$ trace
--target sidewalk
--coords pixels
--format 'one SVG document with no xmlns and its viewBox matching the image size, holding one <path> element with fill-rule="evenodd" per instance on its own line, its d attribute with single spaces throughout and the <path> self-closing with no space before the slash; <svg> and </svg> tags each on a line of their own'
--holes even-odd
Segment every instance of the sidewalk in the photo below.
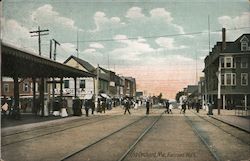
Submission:
<svg viewBox="0 0 250 161">
<path fill-rule="evenodd" d="M 250 117 L 248 116 L 243 117 L 241 116 L 236 116 L 234 110 L 220 110 L 220 115 L 218 115 L 218 110 L 216 109 L 213 110 L 213 115 L 210 115 L 210 117 L 221 121 L 235 127 L 248 132 L 249 134 L 250 132 Z M 205 115 L 207 115 L 207 111 L 203 110 L 200 110 L 200 114 Z"/>
<path fill-rule="evenodd" d="M 117 106 L 118 107 L 113 108 L 110 110 L 106 110 L 105 114 L 103 113 L 99 113 L 95 112 L 93 116 L 91 113 L 91 110 L 89 110 L 89 117 L 86 117 L 85 112 L 85 110 L 82 110 L 83 113 L 82 116 L 77 116 L 69 115 L 68 117 L 54 116 L 52 115 L 43 117 L 38 115 L 36 117 L 34 114 L 30 113 L 22 113 L 21 115 L 21 119 L 19 120 L 12 119 L 7 117 L 5 118 L 1 118 L 1 130 L 5 129 L 9 129 L 13 127 L 17 128 L 26 128 L 30 127 L 41 126 L 45 124 L 51 123 L 64 122 L 62 121 L 74 120 L 92 117 L 95 116 L 104 115 L 108 115 L 117 113 L 121 113 L 122 110 L 121 107 Z"/>
</svg>

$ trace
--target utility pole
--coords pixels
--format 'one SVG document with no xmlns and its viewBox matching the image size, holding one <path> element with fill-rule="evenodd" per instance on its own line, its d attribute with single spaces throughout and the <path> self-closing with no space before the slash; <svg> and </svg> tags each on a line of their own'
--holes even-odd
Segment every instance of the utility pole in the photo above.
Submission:
<svg viewBox="0 0 250 161">
<path fill-rule="evenodd" d="M 97 77 L 96 76 L 95 90 L 95 107 L 98 108 L 98 102 L 99 88 L 99 63 L 96 69 Z"/>
<path fill-rule="evenodd" d="M 49 35 L 48 31 L 49 33 L 49 30 L 48 29 L 44 30 L 40 30 L 40 26 L 38 26 L 38 30 L 34 31 L 30 31 L 31 34 L 35 33 L 38 35 L 31 35 L 31 37 L 33 37 L 38 36 L 38 40 L 39 54 L 41 57 L 41 36 Z"/>
<path fill-rule="evenodd" d="M 56 49 L 58 48 L 56 48 L 58 44 L 60 47 L 61 44 L 57 41 L 54 39 L 51 40 L 54 41 L 54 53 L 53 60 L 56 61 Z M 53 76 L 52 81 L 52 99 L 54 103 L 55 93 L 55 80 Z"/>
<path fill-rule="evenodd" d="M 52 61 L 52 40 L 50 40 L 50 58 Z"/>
<path fill-rule="evenodd" d="M 56 58 L 56 46 L 59 45 L 60 47 L 61 44 L 57 41 L 55 39 L 51 39 L 54 41 L 54 55 L 53 59 L 55 62 Z"/>
<path fill-rule="evenodd" d="M 38 30 L 34 31 L 30 31 L 31 34 L 35 34 L 36 35 L 31 35 L 31 37 L 33 37 L 38 36 L 38 40 L 39 54 L 41 57 L 41 36 L 49 35 L 48 31 L 49 33 L 49 30 L 48 29 L 44 30 L 42 30 L 41 31 L 40 26 L 38 26 Z M 44 78 L 41 78 L 40 85 L 39 84 L 40 88 L 39 92 L 40 94 L 40 107 L 42 115 L 43 117 L 44 115 Z M 33 99 L 34 102 L 36 98 L 36 97 L 34 94 Z"/>
</svg>

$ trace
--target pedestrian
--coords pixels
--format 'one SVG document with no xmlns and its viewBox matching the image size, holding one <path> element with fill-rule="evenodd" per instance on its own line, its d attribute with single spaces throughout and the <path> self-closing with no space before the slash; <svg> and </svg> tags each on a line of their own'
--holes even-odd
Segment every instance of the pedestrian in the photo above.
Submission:
<svg viewBox="0 0 250 161">
<path fill-rule="evenodd" d="M 6 96 L 4 95 L 3 101 L 3 105 L 1 107 L 3 115 L 3 117 L 4 119 L 7 115 L 8 108 L 8 104 Z"/>
<path fill-rule="evenodd" d="M 91 101 L 91 105 L 89 106 L 91 106 L 92 114 L 93 116 L 95 109 L 95 104 L 93 99 L 89 100 Z"/>
<path fill-rule="evenodd" d="M 150 104 L 149 100 L 147 100 L 146 105 L 146 114 L 148 115 L 149 114 L 149 110 Z"/>
<path fill-rule="evenodd" d="M 125 101 L 125 107 L 124 116 L 128 110 L 129 115 L 130 114 L 131 114 L 129 110 L 130 108 L 130 100 L 127 98 Z"/>
<path fill-rule="evenodd" d="M 166 108 L 165 113 L 167 112 L 169 115 L 169 101 L 167 99 L 165 103 Z"/>
<path fill-rule="evenodd" d="M 184 101 L 182 105 L 181 113 L 182 111 L 185 115 L 186 107 L 186 102 Z"/>
<path fill-rule="evenodd" d="M 172 115 L 173 113 L 172 112 L 173 106 L 170 102 L 169 107 L 169 111 Z"/>
<path fill-rule="evenodd" d="M 197 101 L 195 106 L 196 108 L 197 113 L 199 113 L 200 108 L 200 104 L 199 101 Z"/>
<path fill-rule="evenodd" d="M 84 103 L 85 108 L 86 116 L 87 118 L 88 116 L 90 105 L 90 100 L 85 100 L 85 105 Z"/>
<path fill-rule="evenodd" d="M 104 114 L 105 112 L 106 104 L 105 100 L 102 100 L 101 103 L 101 114 L 103 110 Z"/>
</svg>

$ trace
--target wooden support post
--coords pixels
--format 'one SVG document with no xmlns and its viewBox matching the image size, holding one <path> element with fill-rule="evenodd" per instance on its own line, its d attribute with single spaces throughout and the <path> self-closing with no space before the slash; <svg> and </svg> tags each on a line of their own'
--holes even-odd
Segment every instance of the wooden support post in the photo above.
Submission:
<svg viewBox="0 0 250 161">
<path fill-rule="evenodd" d="M 40 102 L 39 100 L 40 104 L 41 115 L 44 116 L 44 78 L 41 78 L 40 86 L 39 90 L 40 94 Z"/>
<path fill-rule="evenodd" d="M 33 103 L 32 112 L 36 114 L 37 114 L 37 109 L 36 105 L 37 107 L 36 102 L 36 78 L 32 78 L 33 84 Z"/>
<path fill-rule="evenodd" d="M 246 112 L 247 110 L 247 101 L 248 103 L 247 99 L 247 95 L 245 93 L 244 100 L 245 105 L 244 103 L 245 109 Z"/>
<path fill-rule="evenodd" d="M 14 113 L 14 118 L 16 119 L 20 119 L 20 115 L 19 100 L 19 87 L 18 76 L 14 76 L 13 80 L 14 78 L 14 111 L 13 115 Z"/>
<path fill-rule="evenodd" d="M 77 78 L 75 76 L 74 81 L 74 96 L 76 99 L 77 95 Z"/>
<path fill-rule="evenodd" d="M 63 93 L 63 77 L 61 77 L 60 80 L 60 104 L 59 102 L 60 106 L 60 110 L 62 107 Z"/>
</svg>

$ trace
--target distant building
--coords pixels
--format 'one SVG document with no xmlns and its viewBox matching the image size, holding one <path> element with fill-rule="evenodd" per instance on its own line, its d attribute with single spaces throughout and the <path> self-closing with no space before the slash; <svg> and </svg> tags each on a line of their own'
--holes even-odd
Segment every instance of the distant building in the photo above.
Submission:
<svg viewBox="0 0 250 161">
<path fill-rule="evenodd" d="M 88 62 L 74 56 L 71 56 L 63 63 L 68 65 L 97 75 L 98 76 L 98 80 L 97 82 L 96 78 L 77 78 L 77 83 L 76 81 L 77 87 L 77 96 L 83 99 L 84 99 L 85 96 L 95 94 L 95 89 L 97 86 L 98 90 L 98 94 L 102 93 L 103 95 L 102 96 L 114 98 L 120 98 L 126 96 L 135 96 L 136 84 L 135 79 L 131 77 L 122 77 L 118 76 L 115 72 L 111 71 L 99 66 L 96 68 Z M 71 96 L 73 96 L 74 92 L 74 79 L 72 78 L 65 78 L 64 81 L 63 92 Z M 57 89 L 59 93 L 59 88 L 57 88 Z M 126 85 L 126 89 L 125 91 L 125 87 Z M 98 85 L 97 84 L 98 81 Z"/>
<path fill-rule="evenodd" d="M 32 87 L 33 87 L 32 79 L 20 79 L 19 82 L 19 92 L 20 98 L 24 97 L 28 97 L 33 95 L 33 91 Z M 2 88 L 1 90 L 2 96 L 6 96 L 9 97 L 14 96 L 14 80 L 12 78 L 4 77 L 2 79 Z M 37 88 L 37 85 L 36 86 Z M 37 92 L 37 89 L 36 90 Z"/>
<path fill-rule="evenodd" d="M 250 34 L 245 34 L 241 35 L 238 39 L 233 42 L 226 42 L 226 34 L 225 29 L 223 29 L 222 42 L 217 42 L 217 43 L 209 54 L 205 59 L 205 68 L 203 71 L 205 74 L 205 84 L 207 92 L 206 94 L 209 102 L 213 101 L 215 104 L 219 105 L 218 97 L 218 93 L 220 93 L 222 105 L 223 109 L 228 108 L 228 109 L 233 107 L 240 106 L 246 107 L 250 105 L 250 85 L 249 81 L 250 73 L 250 44 L 249 42 L 250 38 Z"/>
<path fill-rule="evenodd" d="M 204 93 L 206 93 L 205 78 L 206 77 L 200 77 L 200 79 L 198 83 L 198 96 L 199 100 L 201 100 L 203 110 L 204 109 L 206 108 L 207 98 L 206 96 L 208 96 Z"/>
<path fill-rule="evenodd" d="M 136 93 L 136 97 L 137 97 L 140 98 L 138 97 L 143 97 L 143 92 L 141 91 L 137 91 Z"/>
<path fill-rule="evenodd" d="M 125 96 L 131 97 L 135 97 L 136 95 L 136 82 L 135 78 L 131 77 L 123 77 L 124 83 L 125 81 L 124 88 L 124 92 L 123 92 Z"/>
</svg>

